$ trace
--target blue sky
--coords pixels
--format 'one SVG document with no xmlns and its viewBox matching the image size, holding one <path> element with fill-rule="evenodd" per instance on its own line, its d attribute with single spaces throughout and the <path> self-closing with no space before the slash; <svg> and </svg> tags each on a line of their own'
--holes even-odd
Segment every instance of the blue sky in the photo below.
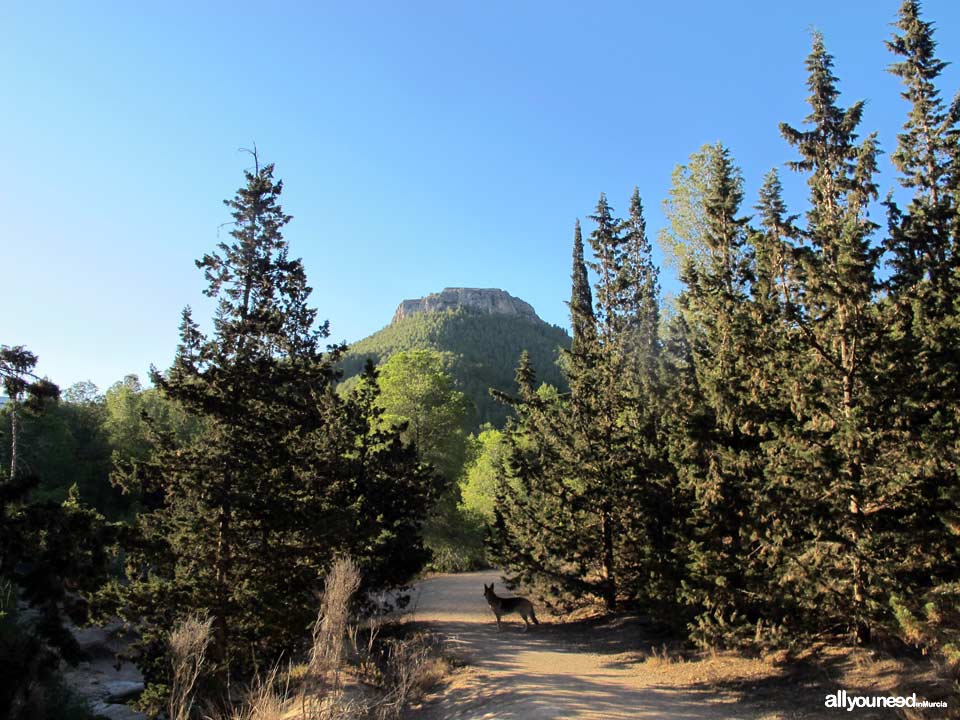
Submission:
<svg viewBox="0 0 960 720">
<path fill-rule="evenodd" d="M 295 217 L 286 234 L 294 254 L 303 258 L 314 292 L 313 303 L 331 323 L 332 340 L 358 340 L 388 323 L 398 302 L 451 286 L 500 287 L 528 301 L 549 322 L 566 326 L 573 219 L 588 216 L 602 190 L 620 212 L 636 184 L 646 205 L 652 238 L 664 223 L 661 210 L 673 167 L 706 142 L 724 141 L 744 170 L 749 207 L 764 173 L 794 157 L 777 132 L 780 120 L 797 125 L 807 113 L 804 63 L 813 27 L 825 33 L 845 103 L 867 99 L 863 131 L 879 130 L 882 149 L 891 152 L 906 112 L 885 46 L 898 2 L 617 2 L 117 3 L 52 4 L 8 0 L 0 9 L 5 41 L 0 46 L 0 124 L 5 170 L 0 181 L 0 343 L 26 345 L 41 357 L 39 369 L 64 387 L 89 378 L 104 389 L 124 375 L 169 365 L 175 349 L 180 310 L 189 303 L 201 319 L 211 314 L 194 260 L 212 248 L 228 215 L 221 201 L 234 193 L 250 158 L 236 151 L 255 143 L 285 181 L 284 209 Z M 930 0 L 925 15 L 937 22 L 940 57 L 960 61 L 960 3 Z M 803 178 L 786 180 L 796 211 L 802 211 Z M 949 67 L 940 88 L 949 98 L 959 86 L 957 67 Z M 885 157 L 882 192 L 895 182 Z M 667 270 L 662 285 L 677 290 Z"/>
</svg>

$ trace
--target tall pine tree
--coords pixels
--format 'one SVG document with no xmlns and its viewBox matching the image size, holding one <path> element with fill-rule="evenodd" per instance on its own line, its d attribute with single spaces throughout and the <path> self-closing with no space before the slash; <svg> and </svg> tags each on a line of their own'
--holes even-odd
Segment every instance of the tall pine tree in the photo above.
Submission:
<svg viewBox="0 0 960 720">
<path fill-rule="evenodd" d="M 859 641 L 866 641 L 884 603 L 884 587 L 891 571 L 881 519 L 893 503 L 891 479 L 878 465 L 875 429 L 879 419 L 874 366 L 879 343 L 875 298 L 878 287 L 875 273 L 880 252 L 869 242 L 876 226 L 868 217 L 868 204 L 875 199 L 876 142 L 874 134 L 858 143 L 857 130 L 864 109 L 861 101 L 844 110 L 838 104 L 837 80 L 821 36 L 816 33 L 807 63 L 810 112 L 806 119 L 808 131 L 781 124 L 782 135 L 801 155 L 790 167 L 809 176 L 810 206 L 794 257 L 799 287 L 788 317 L 798 330 L 798 360 L 788 382 L 796 421 L 783 449 L 793 467 L 785 470 L 806 526 L 783 578 L 798 596 L 806 596 L 807 609 L 821 628 L 825 622 L 852 629 Z"/>
<path fill-rule="evenodd" d="M 658 348 L 657 282 L 639 199 L 636 193 L 630 222 L 618 220 L 602 194 L 592 219 L 597 226 L 590 236 L 593 260 L 585 262 L 579 223 L 575 228 L 570 309 L 575 336 L 564 364 L 571 390 L 568 396 L 550 397 L 532 392 L 530 367 L 522 364 L 518 376 L 522 395 L 512 400 L 519 418 L 509 433 L 511 477 L 502 479 L 493 552 L 514 576 L 569 597 L 590 593 L 612 610 L 620 600 L 647 602 L 660 591 L 671 544 L 663 525 L 670 514 L 665 508 L 664 470 L 656 434 L 656 367 Z M 592 293 L 588 284 L 588 264 L 597 280 Z"/>
<path fill-rule="evenodd" d="M 273 165 L 261 166 L 254 151 L 254 167 L 233 199 L 225 201 L 234 218 L 231 239 L 197 262 L 209 283 L 205 293 L 218 301 L 211 336 L 204 334 L 185 309 L 174 365 L 165 373 L 152 371 L 152 380 L 162 393 L 202 420 L 202 431 L 184 443 L 155 427 L 153 452 L 117 475 L 119 483 L 144 493 L 149 508 L 138 517 L 127 551 L 127 583 L 114 586 L 104 597 L 140 634 L 135 650 L 149 686 L 141 702 L 148 710 L 161 706 L 168 686 L 167 634 L 178 620 L 203 613 L 213 618 L 209 689 L 214 696 L 258 663 L 275 661 L 281 653 L 295 651 L 307 636 L 326 568 L 338 552 L 351 552 L 370 587 L 404 583 L 427 559 L 418 538 L 421 509 L 431 502 L 437 489 L 432 475 L 393 430 L 384 430 L 373 420 L 377 410 L 369 386 L 354 398 L 342 399 L 335 393 L 337 346 L 325 355 L 320 345 L 329 331 L 307 304 L 311 291 L 300 259 L 292 259 L 281 229 L 292 219 L 280 209 L 281 181 L 275 181 Z"/>
<path fill-rule="evenodd" d="M 957 488 L 957 468 L 960 464 L 960 272 L 957 253 L 960 152 L 958 141 L 959 102 L 945 107 L 935 83 L 948 63 L 937 58 L 933 24 L 920 18 L 919 3 L 908 0 L 901 6 L 894 36 L 886 45 L 899 59 L 889 69 L 904 82 L 903 97 L 911 107 L 892 158 L 898 170 L 900 185 L 913 194 L 904 211 L 891 198 L 887 199 L 891 273 L 885 285 L 887 293 L 883 308 L 887 331 L 884 375 L 887 386 L 898 390 L 890 396 L 884 462 L 903 468 L 902 494 L 910 500 L 898 524 L 909 541 L 903 545 L 892 602 L 899 626 L 910 641 L 938 648 L 957 659 L 956 609 L 960 595 L 960 492 Z"/>
<path fill-rule="evenodd" d="M 694 638 L 704 644 L 740 642 L 752 638 L 768 617 L 767 582 L 758 554 L 762 539 L 764 517 L 756 512 L 764 465 L 760 450 L 762 414 L 753 399 L 760 329 L 751 311 L 751 293 L 755 281 L 754 260 L 746 218 L 739 215 L 743 198 L 742 178 L 727 149 L 719 144 L 702 149 L 701 154 L 706 159 L 699 212 L 701 232 L 689 241 L 697 245 L 681 254 L 681 279 L 686 287 L 679 298 L 685 341 L 675 346 L 688 356 L 676 358 L 677 370 L 690 373 L 688 392 L 694 392 L 685 409 L 699 420 L 683 416 L 670 418 L 673 456 L 689 511 L 684 554 L 687 567 L 681 597 L 695 613 Z"/>
</svg>

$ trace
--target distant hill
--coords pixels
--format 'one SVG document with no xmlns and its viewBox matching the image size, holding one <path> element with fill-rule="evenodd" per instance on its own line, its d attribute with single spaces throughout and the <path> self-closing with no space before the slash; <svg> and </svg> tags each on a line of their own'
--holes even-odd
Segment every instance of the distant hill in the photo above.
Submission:
<svg viewBox="0 0 960 720">
<path fill-rule="evenodd" d="M 476 410 L 470 424 L 474 429 L 486 421 L 501 427 L 510 411 L 489 395 L 489 387 L 511 393 L 516 392 L 514 374 L 522 350 L 529 351 L 539 382 L 545 382 L 565 390 L 566 384 L 557 364 L 560 349 L 569 347 L 570 337 L 564 330 L 541 320 L 529 304 L 499 289 L 448 288 L 439 293 L 414 300 L 404 300 L 397 309 L 392 323 L 376 333 L 351 345 L 341 364 L 347 386 L 356 382 L 350 379 L 360 373 L 368 357 L 379 364 L 396 352 L 413 349 L 432 349 L 452 353 L 456 358 L 452 371 L 458 386 L 474 404 Z"/>
</svg>

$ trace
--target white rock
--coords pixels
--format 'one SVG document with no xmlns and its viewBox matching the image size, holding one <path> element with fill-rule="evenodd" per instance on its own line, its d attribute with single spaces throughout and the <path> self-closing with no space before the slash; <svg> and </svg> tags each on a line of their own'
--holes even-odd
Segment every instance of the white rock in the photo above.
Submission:
<svg viewBox="0 0 960 720">
<path fill-rule="evenodd" d="M 141 682 L 119 680 L 121 681 L 109 681 L 105 683 L 103 687 L 107 701 L 115 703 L 125 701 L 136 697 L 144 691 L 144 684 Z"/>
<path fill-rule="evenodd" d="M 118 704 L 96 703 L 92 707 L 94 715 L 102 716 L 111 720 L 146 720 L 146 716 L 134 710 L 126 705 Z"/>
</svg>

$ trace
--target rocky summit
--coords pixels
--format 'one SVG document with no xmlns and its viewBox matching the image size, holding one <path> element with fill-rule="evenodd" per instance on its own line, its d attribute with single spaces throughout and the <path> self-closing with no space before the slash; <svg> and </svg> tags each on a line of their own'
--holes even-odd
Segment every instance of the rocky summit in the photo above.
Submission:
<svg viewBox="0 0 960 720">
<path fill-rule="evenodd" d="M 446 288 L 439 293 L 430 294 L 422 298 L 405 300 L 400 303 L 393 318 L 393 324 L 417 313 L 441 312 L 463 308 L 468 308 L 484 313 L 539 319 L 531 305 L 499 289 L 469 288 Z"/>
</svg>

